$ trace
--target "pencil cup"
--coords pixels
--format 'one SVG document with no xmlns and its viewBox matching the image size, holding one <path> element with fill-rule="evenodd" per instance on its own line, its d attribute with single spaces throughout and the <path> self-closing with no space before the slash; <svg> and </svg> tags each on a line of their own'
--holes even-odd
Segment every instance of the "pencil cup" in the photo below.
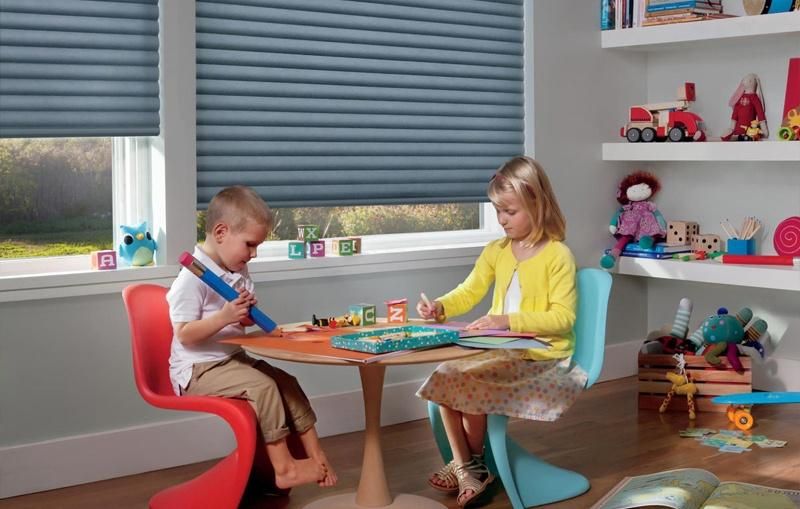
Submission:
<svg viewBox="0 0 800 509">
<path fill-rule="evenodd" d="M 746 255 L 755 255 L 755 239 L 751 238 L 752 239 L 728 239 L 727 244 L 727 251 L 729 254 Z"/>
</svg>

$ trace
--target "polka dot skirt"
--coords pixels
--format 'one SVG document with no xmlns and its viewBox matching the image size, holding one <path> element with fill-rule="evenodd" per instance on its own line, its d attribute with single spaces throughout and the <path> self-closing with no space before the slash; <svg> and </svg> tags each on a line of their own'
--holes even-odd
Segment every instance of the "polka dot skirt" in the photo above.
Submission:
<svg viewBox="0 0 800 509">
<path fill-rule="evenodd" d="M 555 421 L 574 403 L 587 381 L 587 374 L 569 358 L 549 361 L 535 361 L 524 358 L 525 350 L 496 349 L 473 357 L 441 363 L 417 392 L 417 396 L 465 413 L 474 414 L 497 414 L 532 420 Z"/>
</svg>

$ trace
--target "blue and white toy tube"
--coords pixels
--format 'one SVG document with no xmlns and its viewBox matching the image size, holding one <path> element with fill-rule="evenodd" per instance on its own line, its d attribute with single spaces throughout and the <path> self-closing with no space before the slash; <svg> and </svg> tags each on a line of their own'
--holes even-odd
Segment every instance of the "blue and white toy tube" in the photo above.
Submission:
<svg viewBox="0 0 800 509">
<path fill-rule="evenodd" d="M 196 259 L 193 255 L 188 252 L 183 252 L 179 258 L 179 263 L 185 267 L 205 283 L 229 302 L 234 300 L 239 296 L 238 292 Z M 277 324 L 258 308 L 252 305 L 249 310 L 249 316 L 252 321 L 267 333 L 271 332 L 277 328 Z"/>
</svg>

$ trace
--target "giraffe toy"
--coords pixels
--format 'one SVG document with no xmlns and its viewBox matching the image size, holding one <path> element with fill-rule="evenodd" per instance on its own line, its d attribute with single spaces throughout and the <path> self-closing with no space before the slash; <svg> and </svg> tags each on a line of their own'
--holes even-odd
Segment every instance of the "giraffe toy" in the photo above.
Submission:
<svg viewBox="0 0 800 509">
<path fill-rule="evenodd" d="M 659 409 L 659 413 L 665 413 L 672 399 L 675 394 L 686 396 L 689 416 L 689 420 L 695 420 L 696 416 L 696 412 L 694 400 L 694 395 L 698 392 L 697 387 L 692 381 L 685 371 L 685 361 L 682 354 L 677 354 L 673 356 L 678 361 L 678 372 L 674 373 L 670 372 L 666 373 L 666 378 L 672 383 L 671 387 Z"/>
</svg>

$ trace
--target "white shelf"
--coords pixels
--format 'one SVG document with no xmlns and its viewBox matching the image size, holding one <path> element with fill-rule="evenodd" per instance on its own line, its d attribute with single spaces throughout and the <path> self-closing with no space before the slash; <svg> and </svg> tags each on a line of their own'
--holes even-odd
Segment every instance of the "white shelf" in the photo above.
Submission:
<svg viewBox="0 0 800 509">
<path fill-rule="evenodd" d="M 633 143 L 626 142 L 610 143 L 604 143 L 602 147 L 602 159 L 606 161 L 756 161 L 760 162 L 769 161 L 779 162 L 783 161 L 800 162 L 800 142 L 792 141 L 727 142 L 710 142 L 685 142 L 673 143 L 669 142 Z"/>
<path fill-rule="evenodd" d="M 620 257 L 618 261 L 618 273 L 628 275 L 729 285 L 775 289 L 793 291 L 800 291 L 800 269 L 792 267 L 742 265 L 724 264 L 714 261 L 693 261 L 687 262 L 672 260 L 661 260 L 626 257 Z"/>
<path fill-rule="evenodd" d="M 687 43 L 710 40 L 721 40 L 800 32 L 800 10 L 787 13 L 773 14 L 684 23 L 627 29 L 601 31 L 601 48 L 621 48 L 646 51 L 666 49 L 675 49 Z"/>
</svg>

